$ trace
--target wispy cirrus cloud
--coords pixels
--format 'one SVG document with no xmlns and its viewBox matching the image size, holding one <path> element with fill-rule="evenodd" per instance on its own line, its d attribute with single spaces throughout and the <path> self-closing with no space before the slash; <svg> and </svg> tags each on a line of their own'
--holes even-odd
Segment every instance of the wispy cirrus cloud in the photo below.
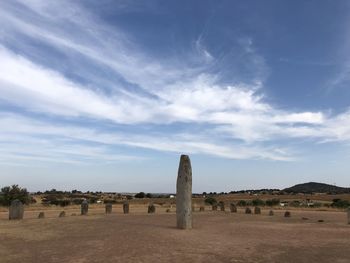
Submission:
<svg viewBox="0 0 350 263">
<path fill-rule="evenodd" d="M 7 104 L 20 108 L 20 112 L 9 114 L 6 108 L 1 116 L 2 129 L 1 135 L 3 147 L 2 158 L 9 154 L 7 158 L 38 158 L 46 152 L 52 153 L 45 161 L 60 157 L 64 161 L 64 155 L 71 156 L 77 153 L 79 162 L 92 158 L 99 160 L 127 160 L 133 157 L 115 152 L 115 147 L 120 145 L 169 152 L 183 152 L 213 155 L 226 158 L 241 159 L 252 159 L 293 160 L 293 150 L 281 146 L 279 140 L 299 138 L 311 138 L 318 141 L 333 140 L 350 140 L 350 118 L 348 112 L 333 116 L 322 112 L 283 110 L 267 101 L 263 93 L 263 83 L 266 72 L 265 61 L 254 48 L 252 38 L 240 39 L 241 50 L 249 59 L 250 66 L 257 71 L 253 84 L 239 81 L 229 85 L 220 81 L 220 73 L 211 70 L 217 59 L 205 47 L 201 38 L 194 44 L 198 54 L 206 62 L 202 65 L 191 65 L 185 58 L 181 61 L 171 58 L 155 57 L 144 51 L 135 38 L 117 27 L 111 28 L 76 3 L 66 2 L 20 1 L 12 3 L 1 3 L 0 21 L 4 26 L 0 33 L 0 99 Z M 22 152 L 17 146 L 21 140 L 28 140 L 33 139 Z M 110 129 L 115 124 L 127 126 L 128 131 Z M 48 141 L 36 143 L 41 135 L 49 136 Z M 98 123 L 99 129 L 92 128 L 89 120 Z M 139 127 L 148 124 L 147 135 Z M 39 43 L 43 47 L 36 47 L 27 40 Z M 42 117 L 40 121 L 36 120 L 33 113 Z M 195 125 L 201 125 L 200 133 L 195 129 Z M 88 146 L 84 143 L 93 143 L 98 145 Z M 26 40 L 24 46 L 20 40 Z M 40 145 L 36 151 L 34 145 Z"/>
</svg>

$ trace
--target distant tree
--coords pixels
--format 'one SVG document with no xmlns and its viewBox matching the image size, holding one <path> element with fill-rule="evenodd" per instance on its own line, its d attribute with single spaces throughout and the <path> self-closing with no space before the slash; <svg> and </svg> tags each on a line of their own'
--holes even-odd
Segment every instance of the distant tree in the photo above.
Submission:
<svg viewBox="0 0 350 263">
<path fill-rule="evenodd" d="M 139 192 L 141 193 L 137 193 L 135 196 L 135 198 L 145 198 L 145 196 L 146 196 L 144 192 Z"/>
<path fill-rule="evenodd" d="M 280 204 L 280 199 L 275 198 L 271 199 L 266 200 L 266 202 L 265 202 L 267 206 L 275 206 Z"/>
<path fill-rule="evenodd" d="M 253 207 L 254 206 L 264 206 L 265 204 L 265 202 L 263 200 L 259 199 L 256 199 L 252 200 Z"/>
<path fill-rule="evenodd" d="M 205 199 L 204 202 L 208 204 L 213 205 L 217 204 L 217 200 L 216 199 L 212 197 L 209 197 Z"/>
<path fill-rule="evenodd" d="M 247 202 L 244 200 L 239 200 L 237 204 L 239 206 L 247 206 Z"/>
<path fill-rule="evenodd" d="M 2 194 L 0 197 L 0 204 L 2 205 L 9 206 L 13 200 L 17 199 L 21 201 L 21 202 L 25 204 L 29 204 L 31 200 L 31 198 L 26 188 L 22 188 L 17 185 L 13 185 L 11 186 L 7 186 L 2 188 L 1 190 Z"/>
<path fill-rule="evenodd" d="M 152 198 L 153 197 L 151 193 L 147 193 L 146 196 L 148 198 Z"/>
</svg>

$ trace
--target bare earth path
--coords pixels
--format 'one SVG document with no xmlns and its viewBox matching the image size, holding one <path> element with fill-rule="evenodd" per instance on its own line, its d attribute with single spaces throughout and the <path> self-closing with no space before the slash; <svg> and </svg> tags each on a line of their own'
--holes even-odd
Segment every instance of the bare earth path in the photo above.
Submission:
<svg viewBox="0 0 350 263">
<path fill-rule="evenodd" d="M 149 215 L 145 214 L 122 214 L 79 216 L 69 216 L 65 218 L 27 219 L 20 221 L 0 220 L 0 262 L 70 262 L 74 263 L 93 262 L 246 262 L 345 262 L 350 262 L 350 226 L 346 224 L 346 214 L 339 212 L 292 211 L 292 218 L 284 218 L 281 210 L 277 211 L 273 217 L 266 216 L 267 211 L 263 211 L 263 215 L 246 215 L 240 210 L 238 214 L 233 214 L 221 212 L 206 212 L 194 214 L 194 229 L 188 231 L 175 229 L 176 218 L 174 213 Z M 306 216 L 309 220 L 302 220 Z M 316 221 L 323 219 L 322 223 Z"/>
</svg>

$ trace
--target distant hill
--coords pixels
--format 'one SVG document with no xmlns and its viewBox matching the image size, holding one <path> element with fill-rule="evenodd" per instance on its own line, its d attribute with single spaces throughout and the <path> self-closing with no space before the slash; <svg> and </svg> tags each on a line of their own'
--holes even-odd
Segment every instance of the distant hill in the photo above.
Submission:
<svg viewBox="0 0 350 263">
<path fill-rule="evenodd" d="M 332 185 L 322 183 L 312 182 L 308 182 L 310 183 L 298 184 L 292 187 L 284 189 L 283 191 L 289 193 L 328 193 L 337 194 L 350 193 L 350 188 L 339 187 Z"/>
</svg>

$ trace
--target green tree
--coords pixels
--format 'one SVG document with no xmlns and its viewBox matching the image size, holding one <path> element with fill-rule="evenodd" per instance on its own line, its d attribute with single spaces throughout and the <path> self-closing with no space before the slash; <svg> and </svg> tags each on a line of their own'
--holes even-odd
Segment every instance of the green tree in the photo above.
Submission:
<svg viewBox="0 0 350 263">
<path fill-rule="evenodd" d="M 141 193 L 137 193 L 135 196 L 135 198 L 145 198 L 145 196 L 146 196 L 144 192 L 139 192 Z"/>
<path fill-rule="evenodd" d="M 207 204 L 213 205 L 217 204 L 217 200 L 216 199 L 212 197 L 209 197 L 207 198 L 203 201 Z"/>
<path fill-rule="evenodd" d="M 0 204 L 2 205 L 9 206 L 13 200 L 17 199 L 21 201 L 21 202 L 25 204 L 29 204 L 31 200 L 30 196 L 26 188 L 22 188 L 17 185 L 13 185 L 11 186 L 7 186 L 2 188 L 1 191 L 2 195 L 0 197 Z"/>
</svg>

